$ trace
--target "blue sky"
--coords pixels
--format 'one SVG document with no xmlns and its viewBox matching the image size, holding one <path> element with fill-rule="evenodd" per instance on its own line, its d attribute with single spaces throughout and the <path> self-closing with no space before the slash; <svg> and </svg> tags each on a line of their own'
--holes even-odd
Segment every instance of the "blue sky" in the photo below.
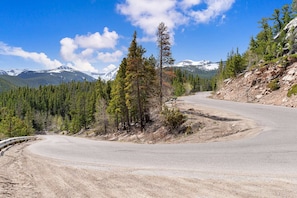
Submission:
<svg viewBox="0 0 297 198">
<path fill-rule="evenodd" d="M 157 58 L 157 49 L 155 39 L 156 28 L 160 22 L 164 22 L 168 27 L 173 43 L 172 48 L 173 58 L 178 62 L 185 59 L 218 61 L 226 59 L 227 53 L 236 48 L 242 53 L 247 49 L 251 36 L 255 36 L 259 31 L 259 21 L 264 17 L 270 17 L 273 13 L 274 9 L 279 8 L 286 4 L 291 4 L 293 0 L 25 0 L 0 0 L 0 70 L 19 69 L 30 69 L 34 70 L 55 68 L 61 65 L 68 65 L 83 71 L 103 72 L 118 66 L 122 59 L 126 55 L 134 31 L 137 30 L 138 41 L 147 51 L 146 56 L 153 54 Z"/>
</svg>

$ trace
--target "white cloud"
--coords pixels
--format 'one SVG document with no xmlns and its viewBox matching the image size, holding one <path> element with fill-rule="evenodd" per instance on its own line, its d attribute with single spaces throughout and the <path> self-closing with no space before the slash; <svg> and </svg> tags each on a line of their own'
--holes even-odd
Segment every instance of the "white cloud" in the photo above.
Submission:
<svg viewBox="0 0 297 198">
<path fill-rule="evenodd" d="M 104 28 L 104 33 L 101 35 L 97 32 L 93 34 L 83 35 L 77 35 L 74 40 L 75 40 L 75 44 L 76 43 L 82 48 L 105 49 L 103 48 L 114 48 L 117 43 L 118 38 L 119 38 L 118 34 L 114 31 L 110 32 L 109 31 L 107 27 Z"/>
<path fill-rule="evenodd" d="M 201 0 L 184 0 L 179 3 L 182 9 L 187 9 L 192 7 L 193 6 L 198 5 L 203 1 Z"/>
<path fill-rule="evenodd" d="M 158 26 L 161 22 L 165 23 L 169 30 L 173 30 L 177 26 L 186 23 L 188 19 L 181 13 L 176 10 L 176 0 L 141 0 L 143 1 L 135 0 L 126 0 L 125 3 L 117 5 L 117 10 L 122 14 L 127 16 L 129 21 L 135 26 L 140 27 L 145 33 L 148 38 L 154 38 L 156 34 L 156 30 Z"/>
<path fill-rule="evenodd" d="M 67 64 L 69 66 L 73 67 L 78 70 L 82 71 L 97 72 L 97 69 L 94 68 L 91 63 L 87 60 L 79 59 L 77 59 L 73 61 L 72 62 Z"/>
<path fill-rule="evenodd" d="M 64 38 L 60 41 L 61 47 L 60 51 L 61 53 L 62 58 L 67 61 L 70 61 L 76 59 L 76 54 L 75 56 L 74 52 L 78 47 L 75 43 L 73 39 L 67 37 L 65 38 Z"/>
<path fill-rule="evenodd" d="M 160 22 L 164 22 L 173 36 L 174 29 L 182 25 L 187 25 L 192 22 L 196 24 L 199 23 L 207 23 L 212 20 L 223 14 L 231 8 L 235 0 L 140 0 L 125 0 L 125 2 L 117 5 L 117 11 L 123 15 L 127 16 L 128 19 L 134 26 L 139 27 L 144 31 L 145 35 L 143 40 L 151 40 L 155 38 L 156 30 Z M 203 3 L 207 9 L 199 9 L 199 7 L 197 7 Z"/>
<path fill-rule="evenodd" d="M 211 20 L 221 15 L 223 15 L 223 13 L 229 10 L 232 6 L 235 1 L 236 0 L 206 0 L 205 3 L 207 4 L 207 8 L 203 10 L 199 10 L 195 11 L 196 10 L 191 10 L 190 15 L 197 23 L 207 23 Z"/>
<path fill-rule="evenodd" d="M 82 57 L 86 57 L 87 58 L 92 56 L 94 52 L 94 50 L 90 48 L 88 48 L 86 49 L 81 52 Z"/>
<path fill-rule="evenodd" d="M 41 52 L 42 53 L 32 52 L 28 52 L 19 47 L 13 47 L 6 44 L 2 42 L 0 42 L 0 54 L 5 55 L 21 57 L 25 59 L 29 59 L 35 62 L 43 65 L 50 69 L 58 67 L 62 65 L 62 63 L 56 59 L 52 60 L 49 58 L 48 58 L 46 54 Z"/>
<path fill-rule="evenodd" d="M 216 26 L 219 26 L 225 23 L 226 17 L 226 15 L 222 15 L 220 19 L 219 24 Z"/>
<path fill-rule="evenodd" d="M 115 49 L 119 38 L 119 36 L 115 31 L 111 31 L 106 27 L 105 27 L 102 34 L 96 32 L 92 34 L 82 35 L 77 35 L 73 38 L 66 37 L 60 40 L 61 47 L 60 52 L 62 57 L 65 61 L 69 61 L 71 65 L 82 71 L 97 72 L 97 69 L 91 64 L 95 64 L 101 61 L 102 62 L 107 63 L 118 62 L 122 56 L 123 52 Z"/>
<path fill-rule="evenodd" d="M 123 52 L 119 50 L 116 51 L 112 53 L 106 52 L 105 53 L 101 52 L 98 53 L 98 60 L 100 60 L 104 62 L 115 62 L 119 60 L 119 58 L 123 56 Z"/>
</svg>

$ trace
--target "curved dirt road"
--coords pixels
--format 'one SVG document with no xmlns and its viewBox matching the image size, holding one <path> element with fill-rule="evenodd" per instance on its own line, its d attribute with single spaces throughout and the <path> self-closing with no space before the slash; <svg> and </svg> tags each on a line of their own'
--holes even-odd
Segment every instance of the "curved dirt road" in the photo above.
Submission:
<svg viewBox="0 0 297 198">
<path fill-rule="evenodd" d="M 230 112 L 256 121 L 264 129 L 259 135 L 235 141 L 207 143 L 201 144 L 160 144 L 154 145 L 95 141 L 86 139 L 63 136 L 44 136 L 44 140 L 32 144 L 24 150 L 15 146 L 8 154 L 13 153 L 19 157 L 13 159 L 11 163 L 7 162 L 6 167 L 28 175 L 30 179 L 26 178 L 20 181 L 28 184 L 35 197 L 183 197 L 294 197 L 297 193 L 297 129 L 296 125 L 297 109 L 253 104 L 246 104 L 214 100 L 206 98 L 206 93 L 201 93 L 197 95 L 181 98 L 185 102 Z M 13 192 L 6 190 L 7 194 L 18 198 L 17 185 L 16 184 Z M 18 176 L 11 175 L 10 183 L 16 183 Z M 0 179 L 5 180 L 5 174 L 0 172 Z M 21 164 L 17 168 L 15 164 Z"/>
</svg>

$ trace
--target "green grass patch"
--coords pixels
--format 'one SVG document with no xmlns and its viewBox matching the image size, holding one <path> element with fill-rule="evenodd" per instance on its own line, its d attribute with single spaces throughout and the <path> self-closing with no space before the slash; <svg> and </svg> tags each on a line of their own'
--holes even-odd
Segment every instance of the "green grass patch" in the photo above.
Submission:
<svg viewBox="0 0 297 198">
<path fill-rule="evenodd" d="M 297 95 L 297 84 L 293 85 L 288 91 L 287 96 L 290 97 L 293 95 Z"/>
<path fill-rule="evenodd" d="M 272 91 L 278 90 L 280 88 L 279 81 L 278 79 L 275 79 L 273 80 L 266 86 Z"/>
</svg>

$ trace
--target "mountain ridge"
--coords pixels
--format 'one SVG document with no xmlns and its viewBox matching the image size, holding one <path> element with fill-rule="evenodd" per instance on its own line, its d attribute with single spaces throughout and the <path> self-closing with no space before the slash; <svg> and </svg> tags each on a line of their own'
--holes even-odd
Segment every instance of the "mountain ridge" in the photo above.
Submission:
<svg viewBox="0 0 297 198">
<path fill-rule="evenodd" d="M 216 75 L 219 67 L 219 63 L 217 62 L 212 62 L 207 60 L 195 61 L 189 59 L 185 59 L 185 60 L 179 62 L 171 66 L 170 67 L 183 70 L 195 75 L 197 75 L 202 78 L 207 79 L 209 79 Z"/>
<path fill-rule="evenodd" d="M 114 69 L 110 71 L 101 73 L 97 73 L 91 72 L 92 73 L 84 72 L 83 72 L 71 67 L 63 65 L 53 69 L 43 70 L 30 70 L 26 69 L 22 70 L 18 69 L 13 69 L 5 71 L 6 70 L 0 70 L 0 76 L 6 75 L 11 76 L 20 76 L 18 77 L 25 76 L 29 73 L 34 74 L 57 73 L 68 72 L 76 73 L 75 72 L 83 74 L 86 77 L 90 78 L 90 76 L 94 80 L 98 79 L 99 77 L 104 80 L 113 80 L 115 77 L 116 73 L 118 70 L 118 68 Z"/>
<path fill-rule="evenodd" d="M 11 89 L 11 88 L 23 86 L 36 87 L 47 85 L 56 85 L 73 81 L 95 81 L 100 78 L 102 80 L 108 81 L 109 80 L 114 80 L 120 67 L 117 67 L 109 71 L 99 73 L 93 72 L 82 72 L 74 68 L 64 65 L 62 65 L 56 68 L 45 70 L 27 70 L 29 69 L 19 70 L 21 69 L 0 70 L 0 91 L 7 90 Z M 188 59 L 186 59 L 171 66 L 170 67 L 182 69 L 198 75 L 204 78 L 209 78 L 216 74 L 219 64 L 219 63 L 208 61 L 207 60 L 195 61 Z"/>
<path fill-rule="evenodd" d="M 188 59 L 184 59 L 186 60 L 181 61 L 176 64 L 173 65 L 173 67 L 183 67 L 190 66 L 197 67 L 199 69 L 207 71 L 216 70 L 219 68 L 219 63 L 217 62 L 212 62 L 208 60 L 205 60 L 195 61 Z"/>
<path fill-rule="evenodd" d="M 8 71 L 0 70 L 0 91 L 6 91 L 13 88 L 26 86 L 35 88 L 40 86 L 51 85 L 58 85 L 62 83 L 65 83 L 73 81 L 95 81 L 96 79 L 84 73 L 67 66 L 61 66 L 54 69 L 44 70 L 38 70 L 34 71 L 25 69 L 25 70 L 12 69 Z"/>
</svg>

